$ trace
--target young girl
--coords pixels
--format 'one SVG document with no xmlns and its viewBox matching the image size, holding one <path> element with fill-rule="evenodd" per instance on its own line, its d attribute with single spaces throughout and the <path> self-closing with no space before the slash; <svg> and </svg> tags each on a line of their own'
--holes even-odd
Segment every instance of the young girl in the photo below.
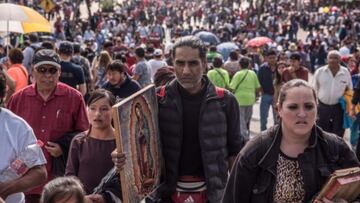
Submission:
<svg viewBox="0 0 360 203">
<path fill-rule="evenodd" d="M 70 176 L 68 177 L 61 177 L 54 179 L 46 184 L 42 192 L 41 203 L 85 203 L 85 193 L 83 187 L 81 183 L 76 177 Z"/>
<path fill-rule="evenodd" d="M 71 143 L 65 175 L 73 175 L 78 177 L 84 185 L 85 192 L 90 195 L 96 186 L 100 183 L 101 179 L 112 169 L 114 165 L 111 159 L 111 153 L 116 147 L 114 133 L 114 129 L 111 124 L 112 118 L 112 113 L 111 108 L 115 103 L 115 97 L 110 92 L 103 89 L 98 89 L 91 93 L 88 102 L 88 114 L 90 125 L 90 129 L 75 136 Z M 99 197 L 100 195 L 95 195 Z"/>
</svg>

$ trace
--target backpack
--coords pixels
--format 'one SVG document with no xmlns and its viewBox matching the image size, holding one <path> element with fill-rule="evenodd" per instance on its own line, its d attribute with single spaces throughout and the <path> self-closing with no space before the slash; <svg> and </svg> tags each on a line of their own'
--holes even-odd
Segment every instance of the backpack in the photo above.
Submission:
<svg viewBox="0 0 360 203">
<path fill-rule="evenodd" d="M 35 46 L 33 45 L 28 46 L 33 50 L 33 55 L 35 55 L 35 53 L 41 49 L 43 48 Z"/>
</svg>

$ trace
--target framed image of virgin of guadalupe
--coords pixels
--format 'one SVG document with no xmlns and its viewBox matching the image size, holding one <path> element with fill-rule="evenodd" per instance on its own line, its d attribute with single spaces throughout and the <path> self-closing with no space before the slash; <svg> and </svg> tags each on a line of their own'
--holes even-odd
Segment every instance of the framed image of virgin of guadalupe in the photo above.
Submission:
<svg viewBox="0 0 360 203">
<path fill-rule="evenodd" d="M 123 199 L 123 203 L 140 203 L 149 194 L 153 192 L 160 183 L 160 178 L 162 163 L 160 140 L 158 129 L 158 108 L 154 85 L 149 85 L 136 93 L 114 105 L 112 109 L 115 130 L 117 150 L 126 154 L 126 163 L 123 170 L 120 173 L 121 184 Z"/>
</svg>

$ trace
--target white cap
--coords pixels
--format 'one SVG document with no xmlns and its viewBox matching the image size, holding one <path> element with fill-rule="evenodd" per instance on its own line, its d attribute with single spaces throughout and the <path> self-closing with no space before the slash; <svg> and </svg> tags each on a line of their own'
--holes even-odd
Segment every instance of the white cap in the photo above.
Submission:
<svg viewBox="0 0 360 203">
<path fill-rule="evenodd" d="M 162 50 L 160 49 L 155 49 L 154 54 L 154 56 L 162 56 Z"/>
</svg>

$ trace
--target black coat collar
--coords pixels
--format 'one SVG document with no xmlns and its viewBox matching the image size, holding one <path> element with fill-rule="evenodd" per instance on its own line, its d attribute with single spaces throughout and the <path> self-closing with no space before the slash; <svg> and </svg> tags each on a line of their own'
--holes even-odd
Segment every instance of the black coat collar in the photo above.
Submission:
<svg viewBox="0 0 360 203">
<path fill-rule="evenodd" d="M 262 133 L 260 136 L 266 136 L 268 137 L 264 138 L 266 143 L 270 143 L 265 146 L 267 149 L 265 153 L 258 163 L 259 166 L 264 169 L 267 169 L 275 175 L 276 171 L 276 167 L 278 156 L 280 152 L 280 147 L 282 136 L 282 132 L 281 125 L 275 125 L 275 126 Z M 321 140 L 326 142 L 321 136 L 321 129 L 316 126 L 314 126 L 311 131 L 309 146 L 304 150 L 311 149 L 312 149 L 316 147 L 318 143 L 318 139 L 322 139 Z"/>
</svg>

